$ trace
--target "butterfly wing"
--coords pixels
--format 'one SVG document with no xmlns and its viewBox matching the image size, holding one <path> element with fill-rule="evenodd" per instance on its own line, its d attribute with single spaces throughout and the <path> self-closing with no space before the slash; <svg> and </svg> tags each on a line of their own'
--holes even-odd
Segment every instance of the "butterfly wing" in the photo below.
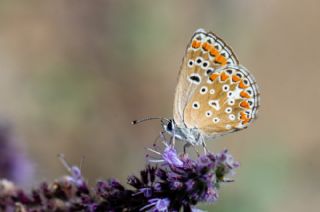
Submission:
<svg viewBox="0 0 320 212">
<path fill-rule="evenodd" d="M 178 83 L 176 88 L 174 104 L 174 119 L 177 125 L 181 127 L 186 127 L 185 122 L 184 112 L 186 108 L 187 104 L 190 100 L 197 88 L 201 85 L 207 80 L 209 75 L 219 68 L 228 65 L 238 65 L 238 61 L 235 55 L 232 51 L 230 47 L 228 47 L 224 41 L 217 36 L 211 32 L 208 33 L 201 29 L 199 29 L 194 33 L 190 42 L 187 47 L 186 52 L 181 65 L 178 79 Z"/>
<path fill-rule="evenodd" d="M 187 128 L 197 128 L 203 136 L 211 137 L 246 128 L 249 124 L 256 116 L 257 110 L 259 106 L 259 92 L 254 78 L 244 67 L 237 65 L 231 65 L 218 68 L 211 74 L 206 77 L 197 85 L 184 110 L 184 122 Z M 204 68 L 202 71 L 206 71 Z"/>
</svg>

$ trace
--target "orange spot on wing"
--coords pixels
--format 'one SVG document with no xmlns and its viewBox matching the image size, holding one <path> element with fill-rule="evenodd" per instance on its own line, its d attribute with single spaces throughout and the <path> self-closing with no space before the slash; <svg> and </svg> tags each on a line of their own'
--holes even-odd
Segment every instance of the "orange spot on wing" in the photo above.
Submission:
<svg viewBox="0 0 320 212">
<path fill-rule="evenodd" d="M 210 79 L 212 81 L 214 81 L 219 75 L 215 73 L 213 74 L 211 74 Z"/>
<path fill-rule="evenodd" d="M 199 48 L 201 44 L 201 42 L 199 41 L 193 40 L 192 43 L 192 47 L 195 48 Z"/>
<path fill-rule="evenodd" d="M 229 77 L 226 73 L 222 72 L 220 76 L 221 81 L 226 81 L 228 78 Z"/>
<path fill-rule="evenodd" d="M 209 53 L 210 53 L 211 56 L 216 57 L 219 53 L 219 52 L 216 48 L 212 47 Z"/>
<path fill-rule="evenodd" d="M 240 81 L 241 78 L 239 76 L 235 75 L 232 76 L 232 81 L 236 82 Z"/>
<path fill-rule="evenodd" d="M 243 125 L 247 124 L 250 120 L 251 119 L 245 119 L 247 120 L 243 120 L 242 123 Z"/>
<path fill-rule="evenodd" d="M 248 87 L 242 82 L 244 81 L 240 81 L 239 86 L 239 88 L 244 89 Z"/>
<path fill-rule="evenodd" d="M 205 51 L 209 51 L 212 47 L 208 42 L 205 42 L 202 46 L 202 47 Z"/>
<path fill-rule="evenodd" d="M 246 101 L 242 101 L 240 104 L 241 107 L 245 108 L 250 109 L 250 106 L 248 102 Z"/>
<path fill-rule="evenodd" d="M 243 91 L 241 91 L 240 94 L 241 97 L 244 98 L 250 98 L 250 96 L 247 92 Z"/>
<path fill-rule="evenodd" d="M 221 55 L 220 55 L 216 57 L 214 62 L 221 64 L 221 65 L 225 65 L 227 61 L 225 57 Z"/>
<path fill-rule="evenodd" d="M 250 120 L 247 116 L 248 115 L 243 112 L 240 112 L 240 118 L 242 122 L 243 125 L 248 123 Z"/>
</svg>

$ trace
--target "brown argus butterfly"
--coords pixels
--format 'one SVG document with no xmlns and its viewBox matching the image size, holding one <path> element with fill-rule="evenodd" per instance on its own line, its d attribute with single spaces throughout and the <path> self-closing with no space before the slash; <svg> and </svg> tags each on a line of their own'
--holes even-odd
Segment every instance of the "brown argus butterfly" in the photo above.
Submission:
<svg viewBox="0 0 320 212">
<path fill-rule="evenodd" d="M 211 32 L 206 32 L 201 28 L 194 33 L 190 42 L 187 47 L 179 73 L 175 94 L 173 113 L 173 119 L 166 120 L 163 124 L 164 130 L 175 138 L 186 141 L 188 145 L 201 145 L 205 146 L 206 141 L 212 140 L 218 136 L 222 135 L 246 128 L 255 118 L 259 104 L 259 92 L 254 78 L 247 69 L 240 65 L 238 60 L 229 46 L 220 38 Z"/>
</svg>

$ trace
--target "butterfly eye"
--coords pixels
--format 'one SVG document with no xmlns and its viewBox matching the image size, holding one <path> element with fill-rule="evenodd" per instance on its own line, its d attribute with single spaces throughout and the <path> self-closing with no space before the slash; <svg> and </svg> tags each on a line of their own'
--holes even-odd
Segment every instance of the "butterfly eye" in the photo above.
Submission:
<svg viewBox="0 0 320 212">
<path fill-rule="evenodd" d="M 173 128 L 173 124 L 172 121 L 169 121 L 168 125 L 167 123 L 166 129 L 170 132 L 172 132 Z"/>
<path fill-rule="evenodd" d="M 221 120 L 217 117 L 216 117 L 212 119 L 213 123 L 217 123 Z"/>
<path fill-rule="evenodd" d="M 231 107 L 227 107 L 225 110 L 226 113 L 231 113 L 232 112 L 232 108 Z"/>
<path fill-rule="evenodd" d="M 231 121 L 234 121 L 235 119 L 235 115 L 233 114 L 231 114 L 228 116 Z"/>
<path fill-rule="evenodd" d="M 200 107 L 200 106 L 199 102 L 196 101 L 192 103 L 192 108 L 195 109 L 199 109 Z"/>
<path fill-rule="evenodd" d="M 194 61 L 193 60 L 189 60 L 188 63 L 188 67 L 191 67 L 189 68 L 193 67 L 194 63 Z"/>
<path fill-rule="evenodd" d="M 231 88 L 227 85 L 223 85 L 222 90 L 226 92 Z"/>
</svg>

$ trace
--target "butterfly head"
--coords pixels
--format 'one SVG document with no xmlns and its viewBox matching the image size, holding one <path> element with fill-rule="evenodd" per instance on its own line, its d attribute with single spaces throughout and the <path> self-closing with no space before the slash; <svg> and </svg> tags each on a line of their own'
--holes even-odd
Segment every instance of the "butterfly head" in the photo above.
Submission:
<svg viewBox="0 0 320 212">
<path fill-rule="evenodd" d="M 181 140 L 185 140 L 186 138 L 186 136 L 181 132 L 181 128 L 177 127 L 176 123 L 175 123 L 174 119 L 163 119 L 162 121 L 161 119 L 161 124 L 164 131 L 169 134 Z"/>
<path fill-rule="evenodd" d="M 190 143 L 194 145 L 198 145 L 202 143 L 203 141 L 201 134 L 198 129 L 194 128 L 190 128 L 182 126 L 178 126 L 174 120 L 175 119 L 170 119 L 168 120 L 162 120 L 162 126 L 165 132 L 166 132 L 177 139 Z"/>
<path fill-rule="evenodd" d="M 161 123 L 164 130 L 170 134 L 172 134 L 175 128 L 175 123 L 173 119 L 171 119 L 167 120 L 162 121 L 162 123 Z"/>
</svg>

